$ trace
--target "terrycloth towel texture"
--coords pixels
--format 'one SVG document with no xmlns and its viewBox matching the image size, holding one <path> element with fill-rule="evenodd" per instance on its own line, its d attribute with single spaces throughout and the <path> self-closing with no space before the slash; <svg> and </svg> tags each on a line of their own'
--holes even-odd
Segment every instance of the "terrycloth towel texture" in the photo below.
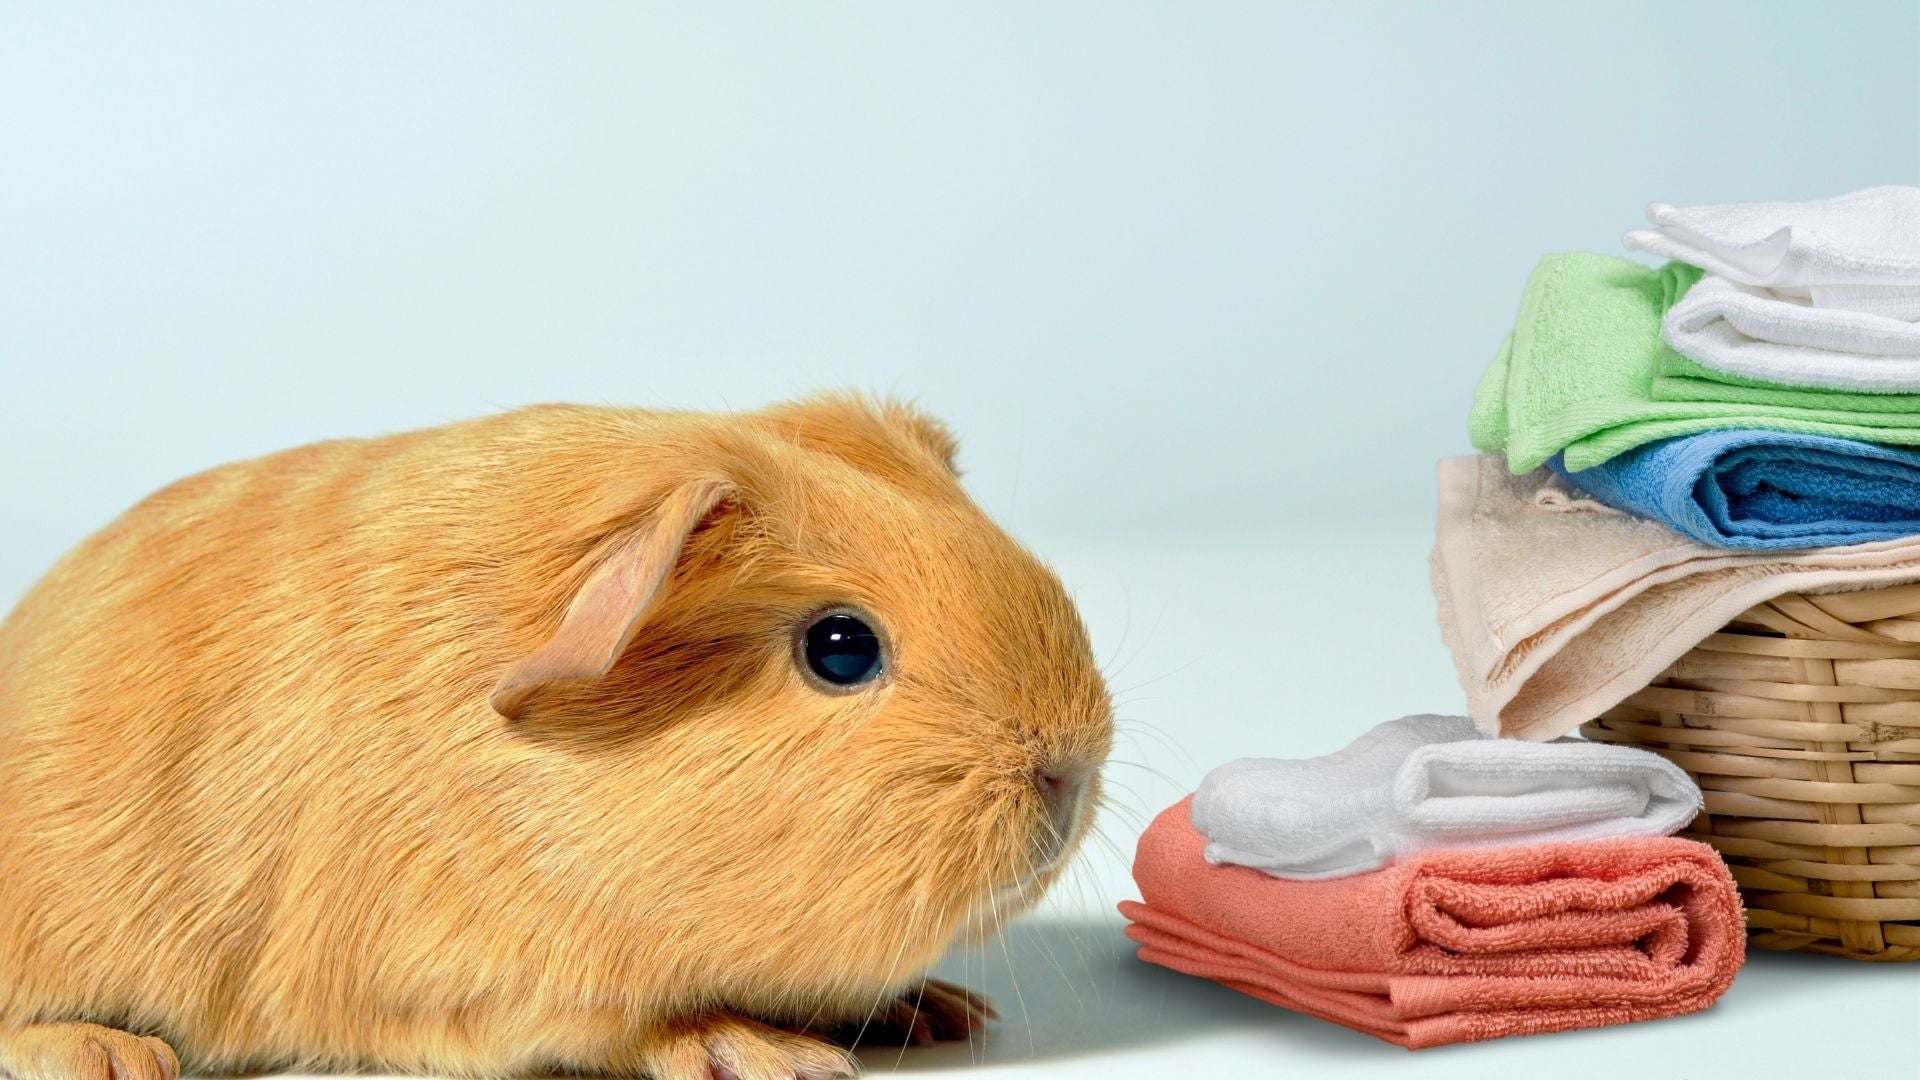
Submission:
<svg viewBox="0 0 1920 1080">
<path fill-rule="evenodd" d="M 1920 323 L 1865 312 L 1824 308 L 1715 276 L 1707 276 L 1670 307 L 1664 319 L 1664 336 L 1673 349 L 1712 371 L 1783 385 L 1875 394 L 1910 393 L 1920 389 Z"/>
<path fill-rule="evenodd" d="M 1711 369 L 1671 351 L 1661 357 L 1651 390 L 1653 400 L 1665 402 L 1687 401 L 1774 406 L 1801 409 L 1828 410 L 1840 413 L 1920 413 L 1920 393 L 1847 392 L 1807 387 L 1791 387 Z"/>
<path fill-rule="evenodd" d="M 1264 1000 L 1411 1048 L 1677 1016 L 1706 1008 L 1725 991 L 1744 959 L 1745 935 L 1738 892 L 1718 854 L 1701 844 L 1668 836 L 1421 853 L 1390 869 L 1328 881 L 1283 881 L 1244 867 L 1209 865 L 1184 801 L 1160 814 L 1140 840 L 1133 872 L 1143 900 L 1120 904 L 1142 959 L 1220 983 Z"/>
<path fill-rule="evenodd" d="M 1795 431 L 1882 443 L 1920 444 L 1920 412 L 1866 411 L 1738 402 L 1656 400 L 1652 383 L 1672 350 L 1661 337 L 1660 321 L 1671 304 L 1692 285 L 1700 271 L 1675 263 L 1653 270 L 1622 259 L 1592 254 L 1566 254 L 1543 258 L 1526 286 L 1517 323 L 1476 390 L 1471 422 L 1472 439 L 1480 450 L 1504 453 L 1515 473 L 1528 473 L 1559 453 L 1568 469 L 1583 470 L 1645 443 L 1716 429 L 1743 428 Z"/>
<path fill-rule="evenodd" d="M 1755 553 L 1713 548 L 1688 540 L 1662 525 L 1617 512 L 1572 492 L 1547 469 L 1514 477 L 1498 457 L 1451 458 L 1440 462 L 1436 548 L 1430 561 L 1441 629 L 1467 697 L 1470 715 L 1482 732 L 1537 741 L 1563 736 L 1649 683 L 1691 648 L 1751 606 L 1785 593 L 1855 590 L 1920 582 L 1920 537 L 1795 552 Z"/>
<path fill-rule="evenodd" d="M 1240 759 L 1209 772 L 1192 799 L 1192 824 L 1206 839 L 1206 861 L 1251 867 L 1285 879 L 1318 880 L 1371 871 L 1421 850 L 1672 834 L 1687 825 L 1702 808 L 1701 792 L 1683 770 L 1655 754 L 1639 749 L 1573 740 L 1539 743 L 1483 738 L 1465 716 L 1416 715 L 1382 723 L 1337 753 L 1310 759 Z"/>
<path fill-rule="evenodd" d="M 1550 463 L 1571 486 L 1610 506 L 1657 521 L 1690 538 L 1714 547 L 1747 550 L 1781 550 L 1856 544 L 1920 535 L 1920 453 L 1842 439 L 1781 432 L 1732 430 L 1711 432 L 1644 445 L 1579 473 L 1567 473 L 1557 460 Z"/>
<path fill-rule="evenodd" d="M 1920 279 L 1920 187 L 1883 186 L 1810 202 L 1774 202 L 1676 207 L 1655 202 L 1646 209 L 1653 229 L 1629 231 L 1624 238 L 1625 247 L 1692 264 L 1735 281 L 1776 290 L 1806 290 L 1815 306 L 1873 310 L 1877 302 L 1884 313 L 1911 311 L 1910 302 L 1920 297 Z M 1827 286 L 1871 286 L 1866 289 L 1850 289 L 1828 296 Z M 1920 318 L 1920 311 L 1895 317 Z"/>
</svg>

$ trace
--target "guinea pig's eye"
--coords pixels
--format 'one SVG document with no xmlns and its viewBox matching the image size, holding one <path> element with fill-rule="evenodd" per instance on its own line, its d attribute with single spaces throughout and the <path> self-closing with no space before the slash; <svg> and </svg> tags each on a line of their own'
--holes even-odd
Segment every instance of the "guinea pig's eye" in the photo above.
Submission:
<svg viewBox="0 0 1920 1080">
<path fill-rule="evenodd" d="M 875 631 L 862 617 L 842 611 L 832 611 L 819 616 L 805 626 L 798 640 L 799 660 L 812 675 L 830 688 L 854 687 L 877 678 L 883 671 L 882 643 Z"/>
</svg>

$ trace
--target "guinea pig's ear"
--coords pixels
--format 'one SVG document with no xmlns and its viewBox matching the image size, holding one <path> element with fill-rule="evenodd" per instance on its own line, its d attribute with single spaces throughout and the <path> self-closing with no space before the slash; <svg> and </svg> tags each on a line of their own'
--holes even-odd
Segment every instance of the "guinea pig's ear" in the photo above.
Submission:
<svg viewBox="0 0 1920 1080">
<path fill-rule="evenodd" d="M 880 405 L 880 414 L 884 420 L 905 431 L 941 461 L 949 471 L 957 474 L 958 439 L 946 423 L 902 402 L 890 400 Z"/>
<path fill-rule="evenodd" d="M 900 472 L 903 450 L 908 448 L 938 463 L 946 472 L 957 475 L 957 439 L 944 423 L 903 402 L 891 399 L 874 400 L 858 394 L 829 393 L 764 409 L 761 414 L 790 439 L 809 448 L 837 455 L 855 464 L 883 474 Z"/>
<path fill-rule="evenodd" d="M 715 507 L 733 492 L 726 481 L 708 479 L 689 482 L 674 490 L 638 529 L 608 552 L 577 592 L 555 634 L 538 649 L 513 665 L 500 680 L 488 699 L 495 711 L 509 720 L 519 719 L 540 688 L 552 683 L 591 680 L 609 672 L 632 641 L 673 570 L 686 539 Z"/>
</svg>

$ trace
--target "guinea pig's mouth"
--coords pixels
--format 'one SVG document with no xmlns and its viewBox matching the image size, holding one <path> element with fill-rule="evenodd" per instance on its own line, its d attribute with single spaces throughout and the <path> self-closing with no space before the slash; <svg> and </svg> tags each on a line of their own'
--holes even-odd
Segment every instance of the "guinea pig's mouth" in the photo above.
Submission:
<svg viewBox="0 0 1920 1080">
<path fill-rule="evenodd" d="M 1002 922 L 1029 907 L 1040 899 L 1058 872 L 1057 864 L 1033 869 L 1015 881 L 1002 883 L 991 887 L 981 906 L 983 915 L 989 916 L 995 923 Z"/>
<path fill-rule="evenodd" d="M 1084 835 L 1091 829 L 1092 808 L 1097 802 L 1097 772 L 1083 772 L 1064 783 L 1036 769 L 1036 780 L 1054 780 L 1050 783 L 1035 783 L 1041 802 L 1026 804 L 1026 812 L 1039 811 L 1015 829 L 1025 831 L 1024 869 L 1017 876 L 989 885 L 977 901 L 974 924 L 983 928 L 1004 923 L 1006 919 L 1034 905 L 1062 874 Z"/>
<path fill-rule="evenodd" d="M 1063 872 L 1069 861 L 1065 856 L 1074 849 L 1075 843 L 1071 840 L 1053 845 L 1053 851 L 1043 860 L 1036 859 L 1024 873 L 1012 880 L 1004 880 L 988 887 L 977 899 L 966 921 L 970 928 L 968 940 L 978 943 L 987 939 L 1010 920 L 1034 906 Z"/>
<path fill-rule="evenodd" d="M 1087 827 L 1077 806 L 1069 821 L 1042 824 L 1033 839 L 1028 869 L 1014 880 L 996 885 L 990 890 L 992 902 L 1019 908 L 1036 901 L 1060 874 L 1069 860 L 1069 855 L 1077 849 L 1080 835 Z"/>
<path fill-rule="evenodd" d="M 995 899 L 1008 899 L 1008 901 L 1028 901 L 1039 898 L 1054 877 L 1054 865 L 1049 863 L 1043 867 L 1036 867 L 1020 875 L 1018 879 L 995 887 Z"/>
</svg>

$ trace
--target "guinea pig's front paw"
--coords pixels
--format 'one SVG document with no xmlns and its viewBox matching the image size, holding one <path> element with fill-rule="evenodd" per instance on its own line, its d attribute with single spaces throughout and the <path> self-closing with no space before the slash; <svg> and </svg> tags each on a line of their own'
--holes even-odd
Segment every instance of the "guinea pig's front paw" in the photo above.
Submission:
<svg viewBox="0 0 1920 1080">
<path fill-rule="evenodd" d="M 163 1040 L 88 1023 L 53 1022 L 0 1031 L 0 1076 L 9 1076 L 17 1080 L 179 1080 L 179 1063 L 173 1049 Z"/>
<path fill-rule="evenodd" d="M 908 990 L 876 1013 L 869 1024 L 851 1034 L 858 1043 L 869 1045 L 927 1045 L 935 1042 L 965 1040 L 999 1014 L 986 999 L 961 986 L 929 978 L 919 986 Z"/>
<path fill-rule="evenodd" d="M 845 1050 L 814 1037 L 776 1029 L 754 1021 L 722 1013 L 708 1013 L 671 1023 L 658 1030 L 641 1049 L 642 1068 L 655 1080 L 837 1080 L 857 1076 L 857 1064 Z"/>
</svg>

